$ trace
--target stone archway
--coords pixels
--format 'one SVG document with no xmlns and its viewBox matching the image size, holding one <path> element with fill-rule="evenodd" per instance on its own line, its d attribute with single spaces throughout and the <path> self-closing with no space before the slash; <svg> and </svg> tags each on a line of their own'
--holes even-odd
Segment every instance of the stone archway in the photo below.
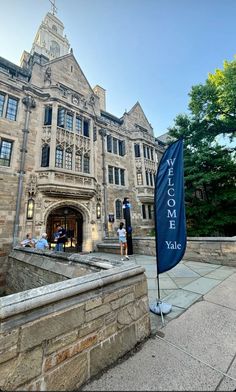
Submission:
<svg viewBox="0 0 236 392">
<path fill-rule="evenodd" d="M 83 234 L 84 232 L 83 227 L 84 221 L 83 214 L 76 208 L 72 205 L 64 205 L 55 206 L 55 208 L 50 210 L 47 217 L 46 226 L 46 230 L 51 249 L 55 248 L 54 233 L 56 232 L 56 228 L 57 224 L 59 224 L 66 229 L 67 236 L 68 240 L 64 247 L 64 250 L 70 252 L 81 252 L 83 249 Z"/>
</svg>

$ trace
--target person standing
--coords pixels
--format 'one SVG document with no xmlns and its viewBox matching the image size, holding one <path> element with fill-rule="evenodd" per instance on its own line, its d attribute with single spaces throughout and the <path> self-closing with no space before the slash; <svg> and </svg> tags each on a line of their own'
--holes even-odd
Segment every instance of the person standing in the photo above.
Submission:
<svg viewBox="0 0 236 392">
<path fill-rule="evenodd" d="M 63 252 L 63 246 L 67 240 L 66 235 L 66 231 L 61 225 L 57 225 L 57 237 L 55 251 L 58 251 Z"/>
<path fill-rule="evenodd" d="M 49 245 L 47 239 L 47 233 L 43 233 L 41 237 L 37 242 L 36 245 L 36 249 L 49 249 Z"/>
<path fill-rule="evenodd" d="M 117 229 L 117 233 L 119 237 L 120 249 L 121 258 L 122 262 L 124 260 L 123 256 L 123 252 L 125 254 L 125 258 L 129 260 L 129 258 L 127 254 L 127 242 L 126 231 L 124 227 L 124 223 L 122 222 L 121 222 L 118 231 Z"/>
</svg>

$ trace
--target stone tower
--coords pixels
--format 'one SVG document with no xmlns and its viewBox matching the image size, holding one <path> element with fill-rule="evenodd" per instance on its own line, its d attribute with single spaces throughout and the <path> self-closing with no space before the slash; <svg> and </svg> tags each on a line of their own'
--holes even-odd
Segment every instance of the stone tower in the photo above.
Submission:
<svg viewBox="0 0 236 392">
<path fill-rule="evenodd" d="M 60 57 L 69 53 L 70 45 L 65 35 L 63 35 L 64 29 L 64 25 L 55 15 L 50 12 L 48 12 L 45 17 L 38 30 L 35 37 L 30 54 L 33 55 L 35 52 L 46 57 L 50 60 Z"/>
</svg>

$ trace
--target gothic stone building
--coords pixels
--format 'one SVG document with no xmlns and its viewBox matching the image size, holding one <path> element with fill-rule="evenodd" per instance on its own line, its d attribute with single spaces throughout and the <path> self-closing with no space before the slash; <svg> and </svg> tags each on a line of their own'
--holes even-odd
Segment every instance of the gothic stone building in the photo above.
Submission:
<svg viewBox="0 0 236 392">
<path fill-rule="evenodd" d="M 91 87 L 74 56 L 64 32 L 64 25 L 54 14 L 49 12 L 40 26 L 37 33 L 30 53 L 23 51 L 20 67 L 0 57 L 0 253 L 2 257 L 30 231 L 36 237 L 46 230 L 51 242 L 57 222 L 66 227 L 70 240 L 67 245 L 79 251 L 90 251 L 95 249 L 97 243 L 106 236 L 111 237 L 115 236 L 119 222 L 123 219 L 122 204 L 124 197 L 130 197 L 133 235 L 147 234 L 153 226 L 154 179 L 159 159 L 163 152 L 163 143 L 154 137 L 153 130 L 138 102 L 120 118 L 106 112 L 105 90 L 99 86 Z"/>
</svg>

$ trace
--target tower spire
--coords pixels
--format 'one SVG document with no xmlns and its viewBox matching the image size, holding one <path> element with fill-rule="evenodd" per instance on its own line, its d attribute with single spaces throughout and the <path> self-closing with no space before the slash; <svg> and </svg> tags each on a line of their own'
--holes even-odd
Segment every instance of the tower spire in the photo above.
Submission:
<svg viewBox="0 0 236 392">
<path fill-rule="evenodd" d="M 55 4 L 55 0 L 49 0 L 51 4 L 51 11 L 54 16 L 57 12 L 57 8 Z"/>
</svg>

